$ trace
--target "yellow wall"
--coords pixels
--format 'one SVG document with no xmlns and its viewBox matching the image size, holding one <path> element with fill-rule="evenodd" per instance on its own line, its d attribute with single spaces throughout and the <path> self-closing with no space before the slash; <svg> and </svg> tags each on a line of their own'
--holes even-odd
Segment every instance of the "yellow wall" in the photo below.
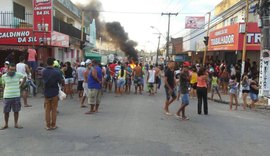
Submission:
<svg viewBox="0 0 270 156">
<path fill-rule="evenodd" d="M 222 2 L 218 4 L 215 8 L 215 16 L 219 15 L 220 14 L 224 11 L 228 9 L 240 1 L 241 0 L 223 0 Z"/>
</svg>

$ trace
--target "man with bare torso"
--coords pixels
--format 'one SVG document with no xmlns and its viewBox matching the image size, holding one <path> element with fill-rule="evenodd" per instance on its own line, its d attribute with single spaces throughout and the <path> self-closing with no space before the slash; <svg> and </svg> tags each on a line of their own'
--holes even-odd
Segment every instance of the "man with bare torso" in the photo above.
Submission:
<svg viewBox="0 0 270 156">
<path fill-rule="evenodd" d="M 138 64 L 138 62 L 136 62 L 136 66 L 133 70 L 134 83 L 135 87 L 135 94 L 137 94 L 137 90 L 139 86 L 139 91 L 141 95 L 142 93 L 142 86 L 141 81 L 143 73 L 142 69 Z"/>
<path fill-rule="evenodd" d="M 155 79 L 154 92 L 157 93 L 158 86 L 161 80 L 160 77 L 161 71 L 157 63 L 155 66 L 155 70 L 154 68 L 155 72 Z"/>
</svg>

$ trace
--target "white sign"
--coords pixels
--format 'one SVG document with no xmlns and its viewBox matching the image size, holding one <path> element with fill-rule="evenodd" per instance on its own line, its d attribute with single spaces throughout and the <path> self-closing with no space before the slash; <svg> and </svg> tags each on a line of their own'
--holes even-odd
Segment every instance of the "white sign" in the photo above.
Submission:
<svg viewBox="0 0 270 156">
<path fill-rule="evenodd" d="M 269 54 L 270 56 L 270 51 L 268 50 L 264 50 L 260 53 L 262 54 L 260 61 L 260 69 L 259 84 L 261 87 L 260 92 L 259 90 L 259 95 L 262 96 L 269 96 L 264 94 L 270 93 L 269 92 L 270 90 L 270 59 Z"/>
</svg>

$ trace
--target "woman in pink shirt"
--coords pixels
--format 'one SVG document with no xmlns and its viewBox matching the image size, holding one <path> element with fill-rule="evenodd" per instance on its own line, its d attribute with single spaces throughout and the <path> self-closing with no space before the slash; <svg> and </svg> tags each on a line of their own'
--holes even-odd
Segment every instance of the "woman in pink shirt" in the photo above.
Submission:
<svg viewBox="0 0 270 156">
<path fill-rule="evenodd" d="M 197 85 L 197 89 L 198 105 L 198 114 L 201 115 L 202 103 L 202 99 L 203 101 L 203 106 L 204 114 L 206 115 L 208 114 L 208 110 L 207 95 L 207 88 L 208 76 L 206 72 L 205 68 L 200 68 L 199 72 L 198 70 Z"/>
<path fill-rule="evenodd" d="M 28 54 L 28 57 L 27 62 L 28 60 L 28 65 L 31 67 L 32 71 L 35 71 L 37 67 L 36 58 L 36 54 L 37 56 L 36 50 L 32 48 L 28 48 L 28 52 L 27 50 Z"/>
</svg>

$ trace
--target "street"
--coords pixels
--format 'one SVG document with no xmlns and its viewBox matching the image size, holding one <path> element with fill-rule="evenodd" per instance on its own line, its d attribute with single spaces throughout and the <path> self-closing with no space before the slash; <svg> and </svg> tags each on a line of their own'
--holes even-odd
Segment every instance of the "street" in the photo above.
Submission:
<svg viewBox="0 0 270 156">
<path fill-rule="evenodd" d="M 39 97 L 29 99 L 30 103 L 34 106 L 30 108 L 22 108 L 20 115 L 19 123 L 25 128 L 20 130 L 13 128 L 13 113 L 10 116 L 9 128 L 0 132 L 1 145 L 0 143 L 1 156 L 29 156 L 33 155 L 38 156 L 54 155 L 77 156 L 85 155 L 102 156 L 127 155 L 150 156 L 223 156 L 252 156 L 256 155 L 265 156 L 269 155 L 268 147 L 270 142 L 269 126 L 270 128 L 269 115 L 264 115 L 257 112 L 245 111 L 229 111 L 228 105 L 209 102 L 209 116 L 197 115 L 197 100 L 192 98 L 190 104 L 187 108 L 187 116 L 191 119 L 188 121 L 181 121 L 172 116 L 166 116 L 163 114 L 162 107 L 165 97 L 162 90 L 155 96 L 149 96 L 144 91 L 144 95 L 137 95 L 131 94 L 120 97 L 116 97 L 111 93 L 105 93 L 102 99 L 101 108 L 99 113 L 91 115 L 84 115 L 88 108 L 80 108 L 77 97 L 73 99 L 68 98 L 60 102 L 57 123 L 59 128 L 53 131 L 46 131 L 44 121 L 43 98 Z M 170 106 L 171 112 L 176 112 L 179 106 L 179 101 L 177 101 Z M 3 114 L 0 119 L 1 126 L 3 123 Z"/>
</svg>

